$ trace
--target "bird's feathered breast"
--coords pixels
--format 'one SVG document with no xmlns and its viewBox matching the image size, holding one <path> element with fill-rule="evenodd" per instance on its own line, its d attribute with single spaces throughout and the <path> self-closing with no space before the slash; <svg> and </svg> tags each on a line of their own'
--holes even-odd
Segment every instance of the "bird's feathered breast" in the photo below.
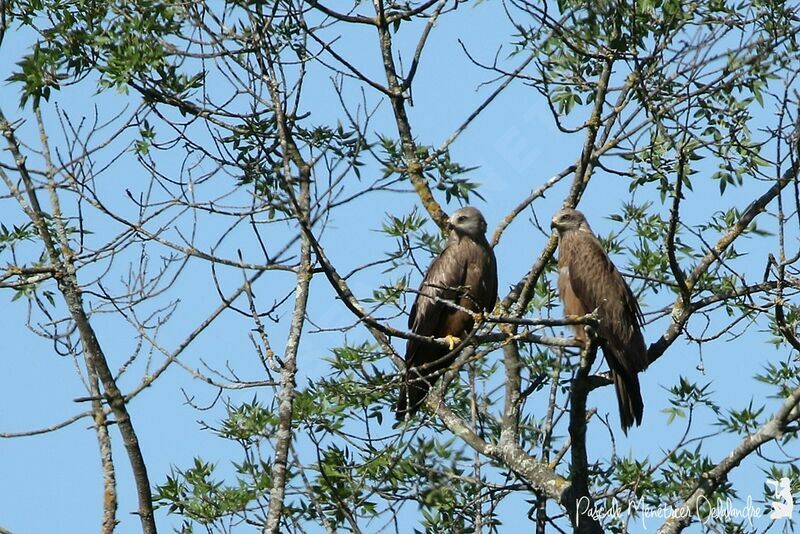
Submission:
<svg viewBox="0 0 800 534">
<path fill-rule="evenodd" d="M 497 297 L 497 285 L 496 262 L 492 249 L 487 242 L 478 242 L 466 236 L 459 239 L 452 239 L 439 257 L 431 264 L 421 285 L 414 304 L 410 312 L 408 325 L 412 332 L 425 336 L 463 335 L 463 333 L 449 330 L 472 329 L 472 317 L 468 314 L 461 312 L 441 301 L 446 299 L 472 311 L 491 310 Z M 419 344 L 410 339 L 407 348 L 407 359 L 412 358 Z"/>
<path fill-rule="evenodd" d="M 577 229 L 564 232 L 560 237 L 559 254 L 559 286 L 564 297 L 565 309 L 576 305 L 568 306 L 567 297 L 570 293 L 583 309 L 578 311 L 566 309 L 567 313 L 589 313 L 597 309 L 600 322 L 597 333 L 607 342 L 617 346 L 625 352 L 637 356 L 634 366 L 637 371 L 647 368 L 646 349 L 640 328 L 643 322 L 640 308 L 636 299 L 622 276 L 610 260 L 596 236 L 589 231 Z"/>
</svg>

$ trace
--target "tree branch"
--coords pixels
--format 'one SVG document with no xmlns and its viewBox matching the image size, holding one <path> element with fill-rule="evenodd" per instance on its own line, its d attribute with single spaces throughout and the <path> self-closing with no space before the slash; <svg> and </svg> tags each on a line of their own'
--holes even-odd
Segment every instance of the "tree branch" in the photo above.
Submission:
<svg viewBox="0 0 800 534">
<path fill-rule="evenodd" d="M 800 388 L 796 388 L 786 399 L 781 407 L 768 422 L 756 432 L 748 436 L 723 460 L 712 469 L 703 474 L 693 490 L 680 506 L 688 513 L 680 513 L 672 514 L 662 525 L 657 532 L 661 534 L 678 534 L 690 525 L 699 508 L 704 502 L 727 478 L 728 473 L 740 465 L 742 461 L 761 446 L 782 436 L 788 423 L 798 420 L 800 416 L 797 409 L 800 402 Z"/>
</svg>

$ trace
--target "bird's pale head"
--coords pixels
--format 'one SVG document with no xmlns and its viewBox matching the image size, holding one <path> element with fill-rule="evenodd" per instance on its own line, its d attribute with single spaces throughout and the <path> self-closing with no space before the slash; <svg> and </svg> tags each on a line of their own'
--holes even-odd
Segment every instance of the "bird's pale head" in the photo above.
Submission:
<svg viewBox="0 0 800 534">
<path fill-rule="evenodd" d="M 483 216 L 479 210 L 471 206 L 467 206 L 454 212 L 448 220 L 448 226 L 451 231 L 459 235 L 466 235 L 476 239 L 484 237 L 487 229 L 487 224 Z"/>
<path fill-rule="evenodd" d="M 561 233 L 572 230 L 584 230 L 591 231 L 587 221 L 582 212 L 571 208 L 565 208 L 556 213 L 551 220 L 551 227 Z"/>
</svg>

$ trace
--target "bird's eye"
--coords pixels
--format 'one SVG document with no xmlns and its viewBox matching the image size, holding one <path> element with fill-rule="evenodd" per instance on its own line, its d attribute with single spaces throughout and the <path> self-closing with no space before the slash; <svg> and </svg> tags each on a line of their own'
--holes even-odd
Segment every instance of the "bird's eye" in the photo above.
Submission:
<svg viewBox="0 0 800 534">
<path fill-rule="evenodd" d="M 466 221 L 467 217 L 464 215 L 460 216 L 457 219 L 458 222 L 462 222 Z"/>
</svg>

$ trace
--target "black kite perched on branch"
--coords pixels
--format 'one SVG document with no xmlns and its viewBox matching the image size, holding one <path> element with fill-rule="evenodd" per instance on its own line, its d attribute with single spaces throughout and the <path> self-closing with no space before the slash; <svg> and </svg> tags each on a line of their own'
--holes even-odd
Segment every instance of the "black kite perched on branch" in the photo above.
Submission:
<svg viewBox="0 0 800 534">
<path fill-rule="evenodd" d="M 411 339 L 407 343 L 405 359 L 406 369 L 398 400 L 395 406 L 397 419 L 401 421 L 415 413 L 422 404 L 430 388 L 455 358 L 454 349 L 463 337 L 471 331 L 474 325 L 474 316 L 457 307 L 476 313 L 492 310 L 497 297 L 497 273 L 495 255 L 485 236 L 487 225 L 480 211 L 472 207 L 465 207 L 455 211 L 448 221 L 450 232 L 448 245 L 429 267 L 409 315 L 408 327 L 414 334 L 448 339 L 451 348 L 437 346 Z"/>
<path fill-rule="evenodd" d="M 647 350 L 641 330 L 643 319 L 637 300 L 627 284 L 606 253 L 581 212 L 573 209 L 563 209 L 553 217 L 551 225 L 559 233 L 558 286 L 566 315 L 582 316 L 597 310 L 598 326 L 598 341 L 611 370 L 616 391 L 622 428 L 625 433 L 634 423 L 641 424 L 643 412 L 643 404 L 637 374 L 648 367 Z M 585 336 L 584 325 L 574 325 L 576 338 L 583 340 Z"/>
</svg>

